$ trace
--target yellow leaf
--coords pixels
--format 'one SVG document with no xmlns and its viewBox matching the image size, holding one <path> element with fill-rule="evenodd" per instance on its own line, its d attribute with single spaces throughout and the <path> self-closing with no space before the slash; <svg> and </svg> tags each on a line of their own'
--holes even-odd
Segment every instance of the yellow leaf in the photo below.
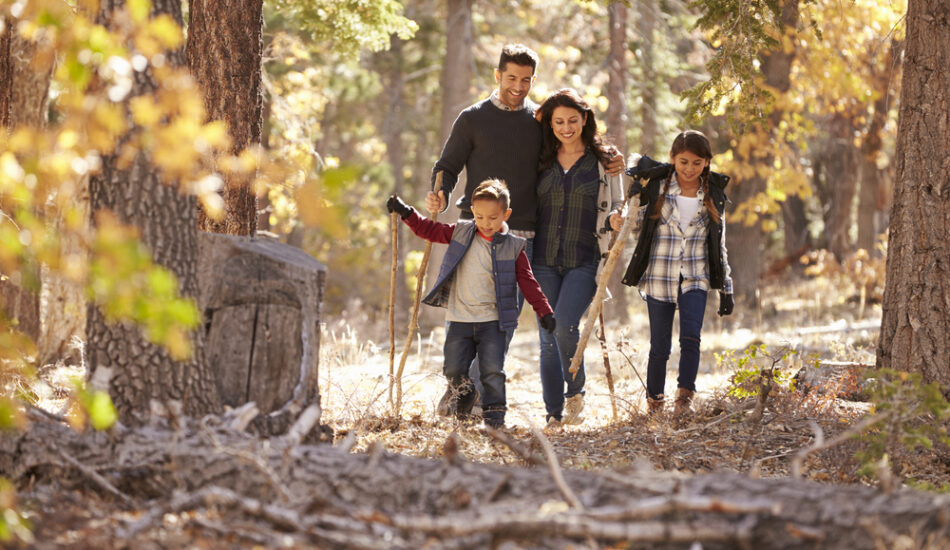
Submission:
<svg viewBox="0 0 950 550">
<path fill-rule="evenodd" d="M 130 104 L 134 121 L 141 126 L 155 126 L 161 119 L 163 114 L 159 108 L 154 102 L 150 96 L 139 96 L 131 99 Z"/>
</svg>

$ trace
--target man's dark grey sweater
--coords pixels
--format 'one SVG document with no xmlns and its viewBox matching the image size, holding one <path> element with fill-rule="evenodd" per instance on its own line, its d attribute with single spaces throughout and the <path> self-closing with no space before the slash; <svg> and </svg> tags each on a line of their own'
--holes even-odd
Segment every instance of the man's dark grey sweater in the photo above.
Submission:
<svg viewBox="0 0 950 550">
<path fill-rule="evenodd" d="M 506 111 L 495 106 L 489 98 L 479 102 L 462 111 L 455 121 L 440 158 L 434 166 L 432 181 L 439 170 L 443 171 L 442 188 L 448 201 L 463 168 L 468 169 L 465 194 L 458 204 L 462 212 L 460 218 L 471 219 L 470 200 L 473 191 L 484 179 L 495 178 L 504 180 L 510 190 L 512 214 L 508 222 L 510 229 L 534 231 L 537 215 L 536 180 L 542 135 L 540 124 L 533 118 L 537 105 L 526 99 L 524 110 Z"/>
</svg>

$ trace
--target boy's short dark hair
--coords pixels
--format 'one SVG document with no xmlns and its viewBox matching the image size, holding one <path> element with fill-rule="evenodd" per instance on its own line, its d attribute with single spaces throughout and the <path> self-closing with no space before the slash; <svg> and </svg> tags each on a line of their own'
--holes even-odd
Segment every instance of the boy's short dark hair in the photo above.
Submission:
<svg viewBox="0 0 950 550">
<path fill-rule="evenodd" d="M 504 181 L 497 179 L 487 179 L 477 186 L 472 195 L 471 201 L 482 200 L 494 200 L 501 203 L 503 210 L 508 210 L 510 203 L 510 196 L 509 191 Z"/>
<path fill-rule="evenodd" d="M 498 70 L 503 73 L 507 65 L 510 62 L 523 66 L 530 66 L 532 69 L 532 74 L 536 71 L 539 60 L 538 54 L 523 44 L 506 44 L 503 48 L 498 65 Z"/>
</svg>

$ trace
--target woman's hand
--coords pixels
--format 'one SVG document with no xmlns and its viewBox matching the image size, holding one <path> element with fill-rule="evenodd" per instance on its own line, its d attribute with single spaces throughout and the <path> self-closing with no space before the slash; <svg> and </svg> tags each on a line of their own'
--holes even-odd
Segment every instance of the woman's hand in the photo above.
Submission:
<svg viewBox="0 0 950 550">
<path fill-rule="evenodd" d="M 624 221 L 624 217 L 619 213 L 610 214 L 609 221 L 611 228 L 615 231 L 619 231 L 622 227 Z"/>
</svg>

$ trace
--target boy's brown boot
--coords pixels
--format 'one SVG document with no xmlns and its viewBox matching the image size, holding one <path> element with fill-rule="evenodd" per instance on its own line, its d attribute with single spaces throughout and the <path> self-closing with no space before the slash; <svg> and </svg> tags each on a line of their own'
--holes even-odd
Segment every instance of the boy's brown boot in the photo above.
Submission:
<svg viewBox="0 0 950 550">
<path fill-rule="evenodd" d="M 661 394 L 654 398 L 647 397 L 648 414 L 653 415 L 663 412 L 664 402 L 664 396 L 665 395 Z"/>
<path fill-rule="evenodd" d="M 674 405 L 674 416 L 681 417 L 688 415 L 691 411 L 691 402 L 695 392 L 684 388 L 678 388 Z"/>
</svg>

